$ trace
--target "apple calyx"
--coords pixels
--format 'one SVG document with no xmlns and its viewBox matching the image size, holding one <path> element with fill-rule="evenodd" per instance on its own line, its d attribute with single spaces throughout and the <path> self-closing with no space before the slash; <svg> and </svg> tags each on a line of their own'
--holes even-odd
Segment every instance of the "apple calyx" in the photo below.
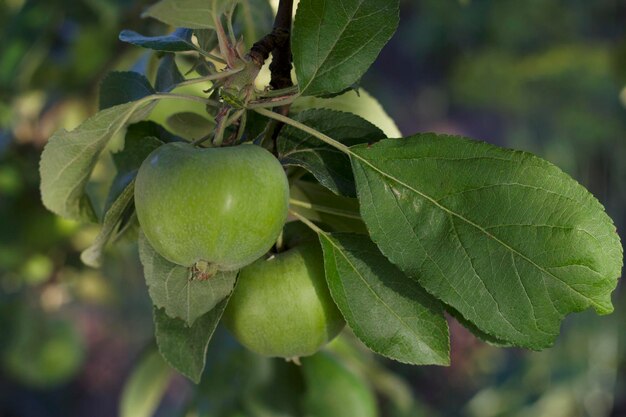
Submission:
<svg viewBox="0 0 626 417">
<path fill-rule="evenodd" d="M 201 281 L 205 281 L 209 279 L 215 275 L 219 270 L 219 265 L 212 263 L 202 260 L 201 260 L 197 262 L 192 266 L 192 279 Z"/>
</svg>

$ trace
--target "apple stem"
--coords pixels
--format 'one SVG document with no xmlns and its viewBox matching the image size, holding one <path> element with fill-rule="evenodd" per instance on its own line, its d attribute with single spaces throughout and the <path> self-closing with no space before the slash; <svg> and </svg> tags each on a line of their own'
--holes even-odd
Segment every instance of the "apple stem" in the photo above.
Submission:
<svg viewBox="0 0 626 417">
<path fill-rule="evenodd" d="M 240 118 L 244 114 L 246 110 L 244 109 L 240 109 L 236 111 L 233 116 L 229 117 L 226 124 L 228 126 L 232 124 Z"/>
<path fill-rule="evenodd" d="M 221 103 L 217 102 L 217 101 L 196 96 L 170 93 L 158 93 L 145 98 L 156 99 L 177 99 L 202 103 L 208 105 L 215 107 L 220 107 Z"/>
<path fill-rule="evenodd" d="M 278 96 L 267 99 L 252 101 L 248 103 L 247 108 L 251 109 L 260 108 L 269 108 L 279 106 L 284 106 L 289 105 L 299 97 L 299 94 L 287 94 L 289 95 Z"/>
<path fill-rule="evenodd" d="M 303 208 L 314 210 L 319 212 L 324 213 L 330 214 L 342 217 L 354 219 L 361 220 L 361 216 L 357 213 L 352 212 L 345 210 L 337 209 L 317 204 L 313 204 L 308 202 L 290 198 L 289 201 L 290 205 Z"/>
<path fill-rule="evenodd" d="M 297 94 L 299 93 L 299 85 L 294 85 L 289 87 L 278 89 L 266 90 L 257 92 L 256 96 L 262 99 L 280 96 L 287 96 Z"/>
<path fill-rule="evenodd" d="M 276 252 L 280 253 L 282 250 L 284 246 L 284 233 L 285 232 L 281 231 L 277 239 L 275 244 Z"/>
<path fill-rule="evenodd" d="M 221 64 L 226 64 L 226 61 L 221 57 L 210 52 L 205 51 L 199 48 L 197 50 L 199 54 L 213 61 L 215 61 Z"/>
<path fill-rule="evenodd" d="M 217 80 L 229 77 L 237 73 L 242 71 L 244 67 L 240 67 L 234 69 L 220 72 L 213 74 L 207 76 L 189 79 L 182 82 L 177 85 L 177 88 L 182 86 L 193 85 L 193 84 L 205 82 Z"/>
<path fill-rule="evenodd" d="M 302 366 L 301 365 L 300 357 L 297 356 L 293 357 L 285 358 L 285 361 L 293 363 L 298 366 Z"/>
<path fill-rule="evenodd" d="M 308 219 L 295 211 L 290 209 L 289 212 L 292 215 L 310 228 L 316 233 L 320 235 L 326 235 L 326 232 L 325 232 Z"/>
<path fill-rule="evenodd" d="M 198 146 L 210 139 L 215 134 L 212 132 L 196 140 L 191 142 L 191 145 L 194 146 Z"/>
<path fill-rule="evenodd" d="M 223 107 L 220 111 L 216 117 L 217 125 L 215 131 L 215 135 L 213 141 L 213 145 L 217 147 L 221 146 L 224 136 L 224 132 L 227 126 L 228 119 L 231 109 L 228 107 Z"/>
<path fill-rule="evenodd" d="M 241 115 L 235 138 L 232 142 L 236 144 L 240 142 L 244 134 L 246 125 L 247 123 L 247 112 L 244 110 Z"/>
</svg>

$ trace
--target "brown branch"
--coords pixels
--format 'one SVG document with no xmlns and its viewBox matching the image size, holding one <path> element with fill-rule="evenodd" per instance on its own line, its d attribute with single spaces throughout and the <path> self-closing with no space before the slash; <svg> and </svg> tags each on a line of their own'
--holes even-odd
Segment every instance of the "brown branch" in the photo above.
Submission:
<svg viewBox="0 0 626 417">
<path fill-rule="evenodd" d="M 272 56 L 272 62 L 269 67 L 271 74 L 270 87 L 274 90 L 283 89 L 294 85 L 291 77 L 292 61 L 292 55 L 290 41 L 290 37 L 292 24 L 293 4 L 293 0 L 280 0 L 272 32 L 255 43 L 248 54 L 251 59 L 260 67 L 265 63 L 271 52 Z M 268 126 L 268 133 L 271 133 L 273 151 L 277 152 L 276 141 L 279 133 L 282 128 L 283 124 L 272 120 Z M 290 104 L 278 107 L 275 111 L 286 116 L 289 112 Z"/>
<path fill-rule="evenodd" d="M 249 55 L 254 62 L 260 67 L 262 66 L 269 56 L 275 49 L 289 41 L 289 31 L 279 28 L 275 28 L 272 32 L 266 35 L 260 40 L 255 43 L 250 50 Z"/>
<path fill-rule="evenodd" d="M 273 58 L 270 67 L 271 76 L 270 87 L 275 90 L 292 86 L 293 84 L 291 77 L 292 57 L 290 42 L 290 37 L 292 22 L 293 0 L 280 0 L 278 10 L 276 15 L 272 32 L 266 35 L 258 41 L 254 43 L 248 55 L 260 68 L 263 65 L 271 53 Z"/>
<path fill-rule="evenodd" d="M 292 59 L 290 40 L 290 36 L 292 24 L 293 4 L 293 0 L 281 0 L 278 9 L 274 24 L 274 32 L 286 33 L 286 39 L 280 44 L 275 45 L 272 51 L 272 62 L 270 66 L 271 76 L 270 85 L 272 89 L 280 89 L 292 86 L 293 84 L 291 77 Z"/>
</svg>

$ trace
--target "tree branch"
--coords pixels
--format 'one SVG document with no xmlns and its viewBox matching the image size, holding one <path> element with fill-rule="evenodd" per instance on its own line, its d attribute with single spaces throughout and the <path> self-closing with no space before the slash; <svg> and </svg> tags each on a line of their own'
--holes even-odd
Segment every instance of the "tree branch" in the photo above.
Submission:
<svg viewBox="0 0 626 417">
<path fill-rule="evenodd" d="M 263 65 L 271 53 L 273 58 L 270 66 L 271 76 L 270 87 L 275 90 L 289 87 L 293 85 L 291 78 L 291 67 L 292 57 L 290 43 L 290 35 L 292 23 L 293 4 L 293 0 L 281 0 L 278 9 L 275 19 L 273 30 L 253 45 L 248 55 L 259 67 Z"/>
<path fill-rule="evenodd" d="M 286 39 L 280 44 L 275 45 L 272 51 L 272 62 L 270 66 L 271 76 L 270 86 L 274 89 L 280 89 L 292 86 L 293 84 L 291 77 L 292 57 L 290 42 L 290 35 L 292 26 L 293 0 L 280 0 L 278 9 L 274 24 L 274 31 L 278 31 L 282 33 L 286 33 Z"/>
<path fill-rule="evenodd" d="M 270 53 L 272 54 L 272 62 L 269 67 L 271 74 L 270 87 L 274 90 L 284 89 L 293 86 L 293 82 L 291 77 L 292 61 L 292 55 L 290 41 L 290 36 L 292 24 L 293 6 L 293 0 L 280 0 L 272 32 L 264 37 L 253 45 L 248 55 L 260 68 L 268 58 Z M 273 150 L 276 153 L 276 141 L 280 131 L 283 126 L 282 122 L 272 120 L 268 126 L 267 134 L 271 134 Z M 289 112 L 290 104 L 286 104 L 277 108 L 275 111 L 282 115 L 287 116 Z"/>
</svg>

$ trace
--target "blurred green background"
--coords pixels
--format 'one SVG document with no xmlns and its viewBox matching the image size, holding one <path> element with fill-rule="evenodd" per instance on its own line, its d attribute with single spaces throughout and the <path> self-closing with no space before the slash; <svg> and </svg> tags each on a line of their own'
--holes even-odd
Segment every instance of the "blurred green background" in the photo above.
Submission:
<svg viewBox="0 0 626 417">
<path fill-rule="evenodd" d="M 113 416 L 121 412 L 142 416 L 133 399 L 164 395 L 156 416 L 280 416 L 279 408 L 265 404 L 272 395 L 289 395 L 298 389 L 286 383 L 293 369 L 278 361 L 265 360 L 244 351 L 223 331 L 212 344 L 205 382 L 197 389 L 163 365 L 153 348 L 151 307 L 133 241 L 122 242 L 110 250 L 101 271 L 82 266 L 78 254 L 90 244 L 99 228 L 94 225 L 80 225 L 57 218 L 42 207 L 39 196 L 38 157 L 47 139 L 56 128 L 72 128 L 97 110 L 98 83 L 110 69 L 144 69 L 150 60 L 147 51 L 121 43 L 116 37 L 121 29 L 130 28 L 144 34 L 162 34 L 169 28 L 138 16 L 149 2 L 141 0 L 0 0 L 0 417 Z M 459 134 L 509 147 L 528 150 L 552 161 L 595 193 L 622 232 L 626 220 L 626 2 L 620 0 L 404 0 L 399 30 L 361 84 L 378 98 L 406 135 L 423 130 Z M 589 312 L 568 317 L 555 347 L 542 352 L 495 348 L 480 342 L 452 320 L 452 367 L 408 367 L 367 354 L 347 334 L 329 349 L 367 390 L 375 389 L 382 416 L 555 417 L 601 417 L 626 415 L 626 296 L 621 287 L 614 293 L 615 314 L 601 318 Z M 94 173 L 92 191 L 104 190 L 111 177 L 112 163 L 105 158 Z M 312 359 L 332 369 L 330 355 Z M 305 379 L 314 377 L 304 364 Z M 363 404 L 372 399 L 363 393 Z"/>
</svg>

